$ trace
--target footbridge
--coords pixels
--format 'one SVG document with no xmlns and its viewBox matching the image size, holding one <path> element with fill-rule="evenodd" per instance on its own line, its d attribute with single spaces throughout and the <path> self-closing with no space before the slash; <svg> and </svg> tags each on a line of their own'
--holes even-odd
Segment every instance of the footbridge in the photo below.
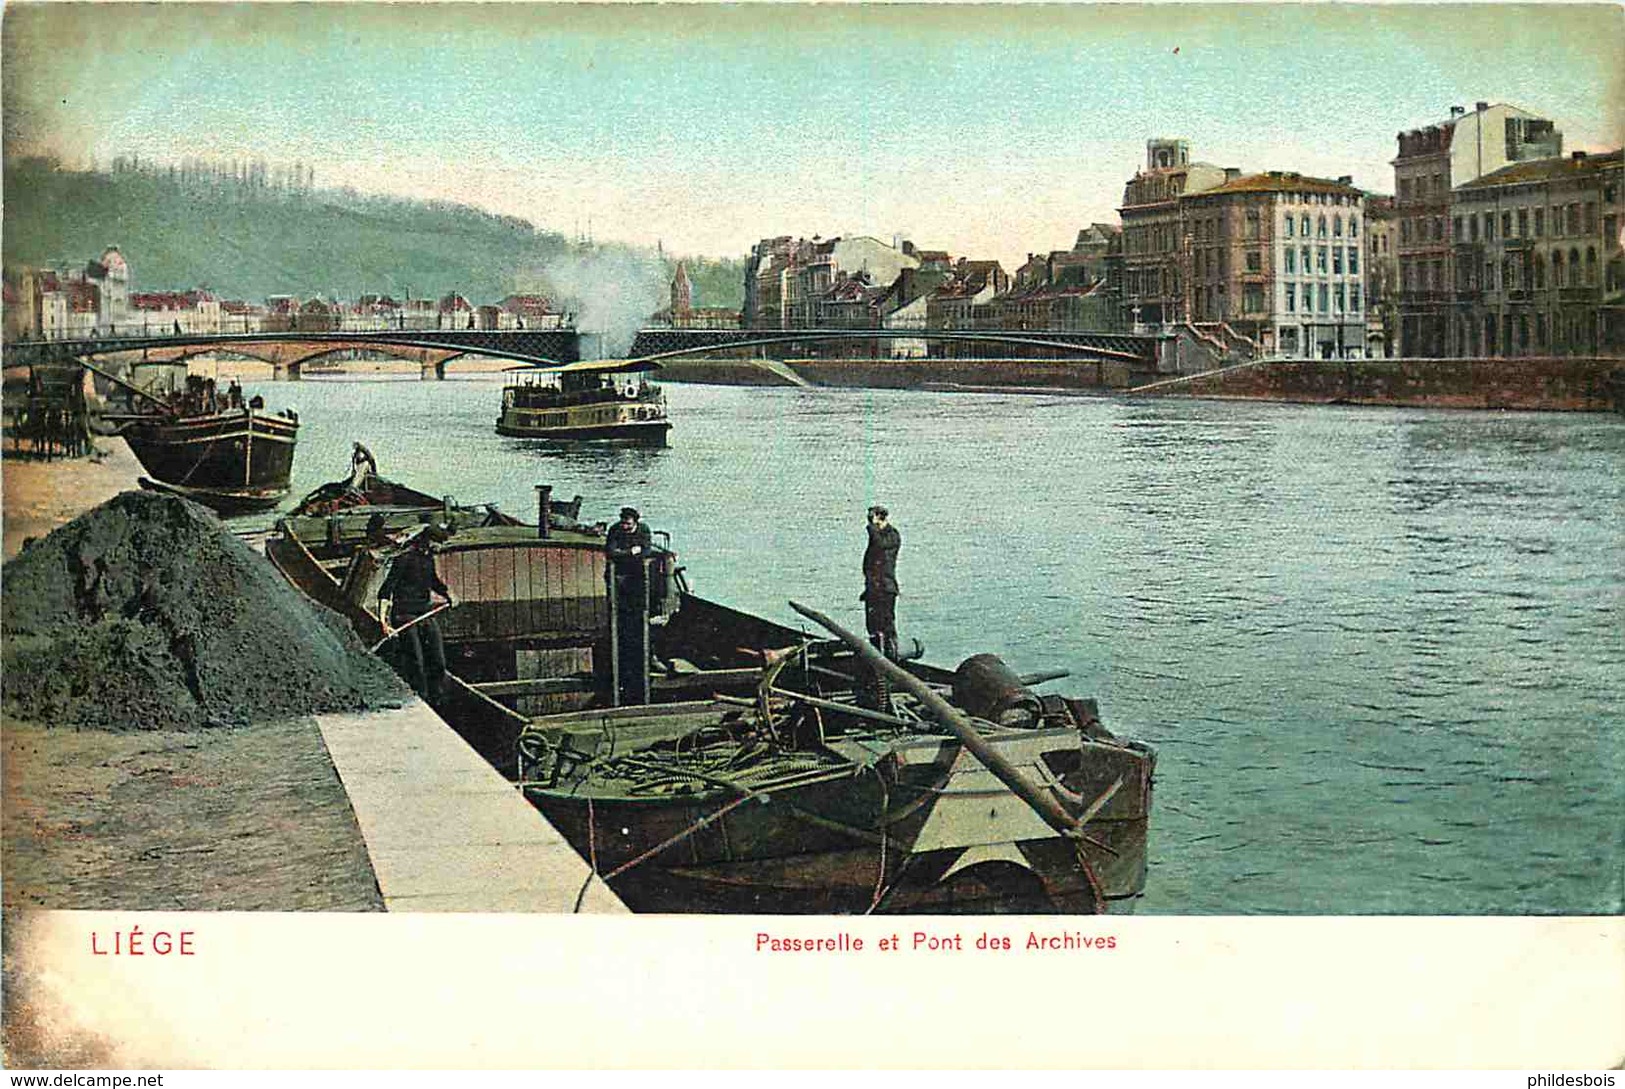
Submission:
<svg viewBox="0 0 1625 1089">
<path fill-rule="evenodd" d="M 995 358 L 1015 354 L 1050 358 L 1121 361 L 1151 367 L 1157 356 L 1159 338 L 1153 335 L 1053 330 L 980 330 L 868 328 L 835 329 L 696 329 L 652 327 L 639 330 L 629 356 L 657 360 L 701 355 L 710 352 L 798 345 L 909 341 L 956 346 L 967 357 Z"/>
<path fill-rule="evenodd" d="M 305 364 L 346 351 L 365 351 L 419 363 L 423 379 L 444 379 L 447 365 L 462 356 L 481 355 L 540 365 L 570 363 L 579 359 L 579 335 L 573 328 L 529 330 L 447 330 L 291 331 L 244 333 L 198 333 L 118 335 L 9 342 L 4 347 L 5 364 L 29 365 L 71 359 L 117 363 L 177 363 L 212 352 L 228 352 L 269 363 L 277 379 L 298 380 Z"/>
</svg>

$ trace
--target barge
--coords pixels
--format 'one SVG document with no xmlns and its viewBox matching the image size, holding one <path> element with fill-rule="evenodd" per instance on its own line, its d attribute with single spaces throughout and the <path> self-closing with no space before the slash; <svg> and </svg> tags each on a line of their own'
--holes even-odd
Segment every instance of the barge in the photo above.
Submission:
<svg viewBox="0 0 1625 1089">
<path fill-rule="evenodd" d="M 415 510 L 356 507 L 284 518 L 266 552 L 296 587 L 347 617 L 369 644 L 384 635 L 374 599 L 393 553 L 366 529 L 382 513 L 395 533 L 429 522 L 446 529 L 436 565 L 457 604 L 439 616 L 449 669 L 434 707 L 545 815 L 605 882 L 635 911 L 733 913 L 1087 913 L 1129 909 L 1144 887 L 1154 752 L 1141 742 L 1119 738 L 1101 724 L 1093 701 L 1036 692 L 1063 673 L 1022 677 L 991 655 L 978 655 L 949 670 L 912 659 L 881 669 L 866 644 L 810 608 L 814 631 L 751 615 L 694 594 L 668 540 L 637 559 L 630 570 L 606 554 L 603 529 L 555 509 L 542 489 L 537 524 L 519 524 L 490 509 L 433 501 Z"/>
</svg>

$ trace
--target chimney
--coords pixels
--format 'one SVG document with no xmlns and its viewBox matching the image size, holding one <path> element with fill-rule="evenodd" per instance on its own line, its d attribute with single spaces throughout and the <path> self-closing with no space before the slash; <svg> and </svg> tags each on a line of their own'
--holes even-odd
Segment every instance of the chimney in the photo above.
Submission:
<svg viewBox="0 0 1625 1089">
<path fill-rule="evenodd" d="M 1457 117 L 1465 114 L 1465 108 L 1459 105 L 1452 105 L 1449 109 L 1449 113 L 1452 120 Z"/>
<path fill-rule="evenodd" d="M 1242 170 L 1238 167 L 1224 167 L 1225 182 L 1230 182 L 1240 177 Z"/>
<path fill-rule="evenodd" d="M 1486 101 L 1478 101 L 1475 105 L 1475 112 L 1485 112 L 1489 107 L 1489 103 Z"/>
<path fill-rule="evenodd" d="M 1571 152 L 1572 161 L 1577 162 L 1584 162 L 1587 158 L 1587 152 L 1583 150 L 1575 150 Z"/>
<path fill-rule="evenodd" d="M 1336 179 L 1339 185 L 1352 186 L 1352 175 L 1344 174 L 1346 175 L 1341 175 Z"/>
</svg>

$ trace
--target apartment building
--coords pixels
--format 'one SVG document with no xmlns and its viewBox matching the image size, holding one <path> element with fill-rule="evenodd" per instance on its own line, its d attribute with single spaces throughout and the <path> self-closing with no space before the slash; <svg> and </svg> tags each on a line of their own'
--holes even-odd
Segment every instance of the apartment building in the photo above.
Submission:
<svg viewBox="0 0 1625 1089">
<path fill-rule="evenodd" d="M 1464 356 L 1489 356 L 1618 354 L 1625 351 L 1625 323 L 1622 319 L 1621 294 L 1625 289 L 1625 256 L 1622 252 L 1622 154 L 1619 150 L 1595 155 L 1584 152 L 1507 165 L 1456 188 L 1451 220 L 1456 300 L 1452 339 Z"/>
<path fill-rule="evenodd" d="M 1448 121 L 1397 134 L 1398 154 L 1392 162 L 1395 174 L 1395 207 L 1399 230 L 1400 353 L 1413 356 L 1459 356 L 1467 353 L 1457 337 L 1462 325 L 1457 309 L 1453 244 L 1450 228 L 1453 189 L 1513 163 L 1560 156 L 1563 136 L 1551 121 L 1513 106 L 1479 101 L 1472 112 L 1452 106 Z"/>
<path fill-rule="evenodd" d="M 1147 141 L 1146 164 L 1125 186 L 1123 205 L 1118 209 L 1122 224 L 1123 304 L 1133 324 L 1152 324 L 1184 319 L 1185 286 L 1181 274 L 1183 243 L 1180 198 L 1214 188 L 1240 175 L 1241 171 L 1190 160 L 1187 140 L 1158 138 Z"/>
</svg>

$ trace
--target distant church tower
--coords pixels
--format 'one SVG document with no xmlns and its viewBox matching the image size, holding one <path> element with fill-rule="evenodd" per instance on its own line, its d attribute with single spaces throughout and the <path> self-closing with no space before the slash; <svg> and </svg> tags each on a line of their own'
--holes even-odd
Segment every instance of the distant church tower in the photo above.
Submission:
<svg viewBox="0 0 1625 1089">
<path fill-rule="evenodd" d="M 680 316 L 687 316 L 692 311 L 692 289 L 684 263 L 679 261 L 670 289 L 671 310 L 674 321 Z"/>
</svg>

